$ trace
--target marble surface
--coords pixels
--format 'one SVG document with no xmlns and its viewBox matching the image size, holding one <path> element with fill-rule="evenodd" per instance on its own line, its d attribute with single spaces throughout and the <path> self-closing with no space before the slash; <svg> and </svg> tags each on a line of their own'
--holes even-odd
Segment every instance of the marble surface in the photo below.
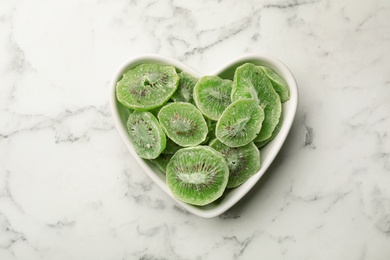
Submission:
<svg viewBox="0 0 390 260">
<path fill-rule="evenodd" d="M 110 1 L 105 0 L 67 1 L 12 1 L 0 0 L 0 259 L 149 259 L 390 259 L 390 2 L 386 0 L 362 1 L 342 0 L 212 1 L 156 0 Z M 288 139 L 268 172 L 243 200 L 219 218 L 204 219 L 188 214 L 179 207 L 145 175 L 126 149 L 114 127 L 108 106 L 109 83 L 117 68 L 128 58 L 143 53 L 160 53 L 178 59 L 206 74 L 228 61 L 246 53 L 263 53 L 275 56 L 289 66 L 296 76 L 299 85 L 300 99 L 297 115 Z"/>
</svg>

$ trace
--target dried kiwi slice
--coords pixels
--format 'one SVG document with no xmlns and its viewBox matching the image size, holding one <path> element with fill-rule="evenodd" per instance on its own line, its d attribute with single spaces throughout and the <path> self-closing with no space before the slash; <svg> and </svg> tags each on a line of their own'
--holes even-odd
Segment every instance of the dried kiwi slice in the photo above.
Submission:
<svg viewBox="0 0 390 260">
<path fill-rule="evenodd" d="M 166 169 L 169 162 L 173 155 L 174 154 L 161 154 L 160 156 L 155 159 L 151 159 L 150 161 L 160 170 L 164 173 L 166 173 Z"/>
<path fill-rule="evenodd" d="M 284 118 L 283 113 L 282 113 L 278 123 L 273 132 L 270 138 L 266 140 L 259 142 L 255 142 L 255 144 L 259 149 L 263 147 L 275 138 L 279 133 L 282 127 Z"/>
<path fill-rule="evenodd" d="M 167 138 L 166 145 L 166 146 L 163 152 L 161 153 L 164 154 L 169 154 L 173 155 L 175 153 L 180 149 L 184 147 L 180 146 L 174 142 L 169 138 Z"/>
<path fill-rule="evenodd" d="M 193 105 L 189 103 L 179 102 L 174 102 L 163 107 L 158 114 L 158 118 L 163 129 L 167 136 L 173 141 L 179 145 L 184 147 L 195 146 L 205 141 L 208 131 L 207 125 L 205 120 L 201 112 Z"/>
<path fill-rule="evenodd" d="M 246 145 L 255 139 L 261 128 L 264 117 L 264 112 L 263 110 L 254 99 L 239 99 L 228 106 L 219 119 L 216 126 L 216 137 L 223 143 L 231 147 L 238 147 Z"/>
<path fill-rule="evenodd" d="M 261 66 L 259 66 L 264 72 L 272 83 L 273 87 L 279 96 L 282 103 L 283 103 L 289 100 L 289 89 L 287 83 L 277 74 L 274 71 L 267 67 Z"/>
<path fill-rule="evenodd" d="M 166 181 L 168 186 L 176 198 L 186 203 L 202 206 L 211 203 L 220 197 L 223 193 L 227 184 L 229 176 L 229 171 L 228 166 L 222 154 L 207 146 L 198 146 L 194 147 L 184 148 L 175 153 L 168 164 L 166 174 Z"/>
<path fill-rule="evenodd" d="M 185 72 L 180 72 L 178 75 L 180 79 L 178 88 L 172 97 L 172 100 L 176 102 L 185 102 L 195 104 L 193 98 L 193 90 L 198 80 L 198 79 L 189 74 Z"/>
<path fill-rule="evenodd" d="M 215 133 L 215 132 L 217 121 L 214 121 L 210 119 L 206 119 L 207 124 L 208 128 L 208 133 L 207 138 L 208 136 L 208 141 L 211 141 L 216 138 Z"/>
<path fill-rule="evenodd" d="M 134 112 L 135 111 L 131 109 L 124 106 L 120 104 L 118 104 L 118 109 L 119 115 L 122 121 L 122 122 L 126 122 L 127 121 L 130 114 Z"/>
<path fill-rule="evenodd" d="M 210 143 L 210 147 L 211 147 L 221 153 L 224 157 L 228 165 L 229 169 L 229 178 L 227 188 L 232 188 L 236 187 L 240 185 L 246 181 L 257 172 L 260 168 L 260 153 L 256 146 L 251 142 L 244 146 L 235 148 L 227 146 L 222 143 L 217 139 L 215 139 Z"/>
<path fill-rule="evenodd" d="M 194 89 L 194 99 L 195 103 L 198 108 L 206 117 L 211 119 L 217 121 L 223 112 L 226 108 L 231 102 L 231 98 L 230 98 L 232 87 L 232 80 L 224 80 L 217 76 L 203 76 L 197 83 Z"/>
<path fill-rule="evenodd" d="M 136 111 L 129 115 L 127 122 L 127 126 L 129 137 L 137 153 L 141 158 L 150 159 L 154 159 L 158 157 L 164 149 L 166 145 L 166 137 L 163 130 L 155 116 L 149 112 L 138 112 Z"/>
<path fill-rule="evenodd" d="M 148 111 L 151 112 L 157 119 L 157 116 L 162 107 L 166 105 L 167 104 L 171 103 L 173 102 L 169 102 L 169 101 L 163 105 L 159 107 L 154 108 Z"/>
<path fill-rule="evenodd" d="M 158 64 L 142 64 L 124 73 L 123 78 L 118 82 L 116 87 L 117 95 L 117 100 L 125 106 L 135 110 L 146 111 L 163 105 L 168 100 L 169 100 L 176 90 L 179 83 L 179 78 L 174 67 L 172 66 L 166 66 Z"/>
<path fill-rule="evenodd" d="M 237 68 L 234 77 L 233 88 L 231 97 L 233 102 L 242 98 L 252 98 L 257 101 L 264 110 L 265 116 L 261 131 L 254 141 L 258 142 L 266 140 L 271 137 L 273 131 L 278 123 L 282 108 L 281 107 L 281 102 L 279 96 L 275 91 L 269 79 L 261 69 L 253 64 L 247 63 Z"/>
</svg>

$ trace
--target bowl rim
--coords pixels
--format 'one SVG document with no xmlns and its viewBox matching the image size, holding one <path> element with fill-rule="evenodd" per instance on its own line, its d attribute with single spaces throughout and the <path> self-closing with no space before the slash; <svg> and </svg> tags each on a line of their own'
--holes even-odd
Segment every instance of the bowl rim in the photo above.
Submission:
<svg viewBox="0 0 390 260">
<path fill-rule="evenodd" d="M 189 66 L 175 59 L 158 54 L 142 54 L 130 58 L 119 67 L 111 81 L 109 90 L 110 92 L 110 103 L 111 113 L 117 130 L 123 141 L 135 160 L 154 182 L 174 200 L 178 204 L 191 213 L 200 217 L 207 218 L 212 218 L 220 215 L 236 204 L 241 199 L 247 194 L 264 174 L 272 163 L 279 152 L 286 139 L 294 120 L 298 104 L 298 86 L 294 75 L 286 65 L 277 59 L 269 55 L 261 54 L 246 54 L 230 61 L 213 72 L 206 74 L 201 73 Z M 265 65 L 272 69 L 284 79 L 289 86 L 290 98 L 287 102 L 283 103 L 284 119 L 282 127 L 279 133 L 272 142 L 272 146 L 267 154 L 267 160 L 262 162 L 260 170 L 245 183 L 237 188 L 237 192 L 228 200 L 219 204 L 214 207 L 210 206 L 199 207 L 184 203 L 175 198 L 164 181 L 151 169 L 148 163 L 137 155 L 128 137 L 127 130 L 123 124 L 117 108 L 118 102 L 116 96 L 116 85 L 125 71 L 142 63 L 150 62 L 171 65 L 182 71 L 185 71 L 198 78 L 207 75 L 218 75 L 230 68 L 250 61 L 254 61 L 259 65 Z M 285 113 L 284 109 L 288 109 L 287 114 Z"/>
</svg>

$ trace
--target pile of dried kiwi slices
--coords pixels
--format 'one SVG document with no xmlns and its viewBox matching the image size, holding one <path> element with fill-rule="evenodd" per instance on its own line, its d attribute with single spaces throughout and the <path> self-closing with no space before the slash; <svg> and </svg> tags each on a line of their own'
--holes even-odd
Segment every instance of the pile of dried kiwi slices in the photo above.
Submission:
<svg viewBox="0 0 390 260">
<path fill-rule="evenodd" d="M 217 200 L 226 190 L 241 185 L 257 172 L 261 166 L 260 153 L 259 149 L 272 140 L 279 132 L 283 122 L 282 103 L 289 100 L 289 90 L 285 81 L 269 68 L 248 63 L 237 68 L 233 79 L 223 79 L 217 76 L 205 76 L 198 79 L 185 72 L 179 72 L 172 66 L 153 64 L 142 64 L 125 72 L 116 87 L 117 100 L 128 109 L 126 115 L 128 133 L 136 151 L 141 158 L 148 159 L 166 174 L 166 183 L 176 198 L 186 203 L 202 206 Z"/>
</svg>

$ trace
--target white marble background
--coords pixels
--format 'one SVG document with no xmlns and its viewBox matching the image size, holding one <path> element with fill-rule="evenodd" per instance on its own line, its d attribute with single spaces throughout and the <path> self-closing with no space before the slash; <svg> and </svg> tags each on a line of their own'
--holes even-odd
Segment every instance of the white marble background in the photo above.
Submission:
<svg viewBox="0 0 390 260">
<path fill-rule="evenodd" d="M 0 0 L 0 259 L 51 259 L 58 260 L 81 259 L 203 259 L 390 259 L 390 1 L 318 0 L 238 1 L 132 0 L 48 1 L 14 1 Z M 244 199 L 220 218 L 202 219 L 184 212 L 146 176 L 126 149 L 114 127 L 108 104 L 109 82 L 117 68 L 128 58 L 145 52 L 163 54 L 176 58 L 205 73 L 244 53 L 263 53 L 273 55 L 287 64 L 296 75 L 300 91 L 300 102 L 296 118 L 288 140 L 270 170 Z"/>
</svg>

